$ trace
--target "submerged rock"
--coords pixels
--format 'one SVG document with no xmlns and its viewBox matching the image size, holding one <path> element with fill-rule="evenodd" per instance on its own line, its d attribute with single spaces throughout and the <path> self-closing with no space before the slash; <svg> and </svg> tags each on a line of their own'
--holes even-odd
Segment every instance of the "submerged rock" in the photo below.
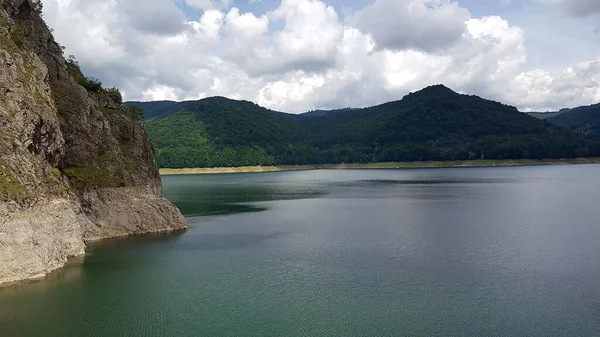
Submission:
<svg viewBox="0 0 600 337">
<path fill-rule="evenodd" d="M 39 14 L 38 2 L 30 0 L 5 0 L 0 2 L 0 283 L 41 277 L 64 264 L 69 257 L 84 254 L 85 241 L 132 235 L 173 231 L 185 229 L 188 225 L 177 208 L 162 197 L 162 185 L 152 149 L 143 126 L 129 110 L 103 90 L 89 91 L 79 84 L 85 78 L 76 63 L 64 60 L 61 46 L 55 42 L 49 29 Z"/>
</svg>

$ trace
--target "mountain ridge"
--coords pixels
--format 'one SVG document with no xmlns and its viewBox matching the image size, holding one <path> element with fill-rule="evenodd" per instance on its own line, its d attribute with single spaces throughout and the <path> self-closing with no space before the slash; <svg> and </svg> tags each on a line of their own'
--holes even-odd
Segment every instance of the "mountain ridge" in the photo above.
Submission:
<svg viewBox="0 0 600 337">
<path fill-rule="evenodd" d="M 586 136 L 591 138 L 600 140 L 600 103 L 569 109 L 564 109 L 557 115 L 547 119 L 548 122 L 573 130 Z"/>
<path fill-rule="evenodd" d="M 364 108 L 333 110 L 315 115 L 282 113 L 261 107 L 252 102 L 234 100 L 222 97 L 213 97 L 195 101 L 176 103 L 159 112 L 161 117 L 146 121 L 146 126 L 157 151 L 157 157 L 161 167 L 204 167 L 225 166 L 358 163 L 390 161 L 457 160 L 486 158 L 495 159 L 552 158 L 596 155 L 597 149 L 580 135 L 529 116 L 512 106 L 473 95 L 460 94 L 443 85 L 434 85 L 406 95 L 402 99 Z M 180 129 L 188 126 L 189 132 L 170 139 Z M 197 144 L 200 138 L 202 146 L 196 147 L 187 144 Z"/>
</svg>

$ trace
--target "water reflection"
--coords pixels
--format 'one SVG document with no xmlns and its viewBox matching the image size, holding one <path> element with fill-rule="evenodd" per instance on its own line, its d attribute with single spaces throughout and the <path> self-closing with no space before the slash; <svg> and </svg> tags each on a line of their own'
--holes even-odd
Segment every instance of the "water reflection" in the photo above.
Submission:
<svg viewBox="0 0 600 337">
<path fill-rule="evenodd" d="M 463 174 L 453 176 L 452 171 L 439 172 L 423 170 L 415 177 L 415 171 L 381 170 L 373 171 L 332 171 L 325 171 L 261 173 L 240 174 L 167 176 L 162 178 L 165 184 L 164 195 L 178 206 L 185 216 L 207 216 L 262 212 L 269 209 L 263 202 L 270 201 L 312 199 L 328 196 L 339 198 L 413 198 L 436 199 L 452 197 L 450 185 L 471 185 L 513 183 L 518 182 L 516 177 L 467 177 Z M 439 195 L 433 190 L 435 186 L 441 186 Z M 398 176 L 407 178 L 398 180 Z"/>
<path fill-rule="evenodd" d="M 301 183 L 287 182 L 282 183 L 265 174 L 241 174 L 239 175 L 213 175 L 171 176 L 163 177 L 165 187 L 163 193 L 168 199 L 177 205 L 185 216 L 202 216 L 225 215 L 240 213 L 249 213 L 266 211 L 268 208 L 263 205 L 259 206 L 254 204 L 258 202 L 282 200 L 294 200 L 316 198 L 328 194 L 317 182 L 305 182 Z"/>
<path fill-rule="evenodd" d="M 266 211 L 268 207 L 260 207 L 248 204 L 242 204 L 222 203 L 199 201 L 189 201 L 178 201 L 176 204 L 182 213 L 186 216 L 203 216 L 226 215 L 240 213 L 249 213 Z"/>
</svg>

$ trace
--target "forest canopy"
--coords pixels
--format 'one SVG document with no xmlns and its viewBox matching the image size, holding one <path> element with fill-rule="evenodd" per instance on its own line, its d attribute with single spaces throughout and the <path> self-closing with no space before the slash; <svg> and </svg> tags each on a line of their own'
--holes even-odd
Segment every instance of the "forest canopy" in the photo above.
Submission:
<svg viewBox="0 0 600 337">
<path fill-rule="evenodd" d="M 473 96 L 459 94 L 439 84 L 408 95 L 401 100 L 363 109 L 346 109 L 294 115 L 269 110 L 247 101 L 237 101 L 219 97 L 178 103 L 169 101 L 136 103 L 146 110 L 146 125 L 150 138 L 154 145 L 159 166 L 171 168 L 194 167 L 229 167 L 255 165 L 323 164 L 407 161 L 490 159 L 517 159 L 568 158 L 600 155 L 600 146 L 586 136 L 527 115 L 510 106 Z"/>
</svg>

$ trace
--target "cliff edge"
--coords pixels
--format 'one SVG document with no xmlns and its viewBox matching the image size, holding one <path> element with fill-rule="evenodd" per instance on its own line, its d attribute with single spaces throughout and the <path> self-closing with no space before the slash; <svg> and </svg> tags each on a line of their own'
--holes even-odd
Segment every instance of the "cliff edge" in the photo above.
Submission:
<svg viewBox="0 0 600 337">
<path fill-rule="evenodd" d="M 177 208 L 162 197 L 162 186 L 154 155 L 144 128 L 133 111 L 127 108 L 105 90 L 95 90 L 80 85 L 85 79 L 76 62 L 65 60 L 61 46 L 57 43 L 40 15 L 40 1 L 24 0 L 0 0 L 0 284 L 41 277 L 63 265 L 69 257 L 83 254 L 86 241 L 133 235 L 182 230 L 188 226 Z"/>
</svg>

